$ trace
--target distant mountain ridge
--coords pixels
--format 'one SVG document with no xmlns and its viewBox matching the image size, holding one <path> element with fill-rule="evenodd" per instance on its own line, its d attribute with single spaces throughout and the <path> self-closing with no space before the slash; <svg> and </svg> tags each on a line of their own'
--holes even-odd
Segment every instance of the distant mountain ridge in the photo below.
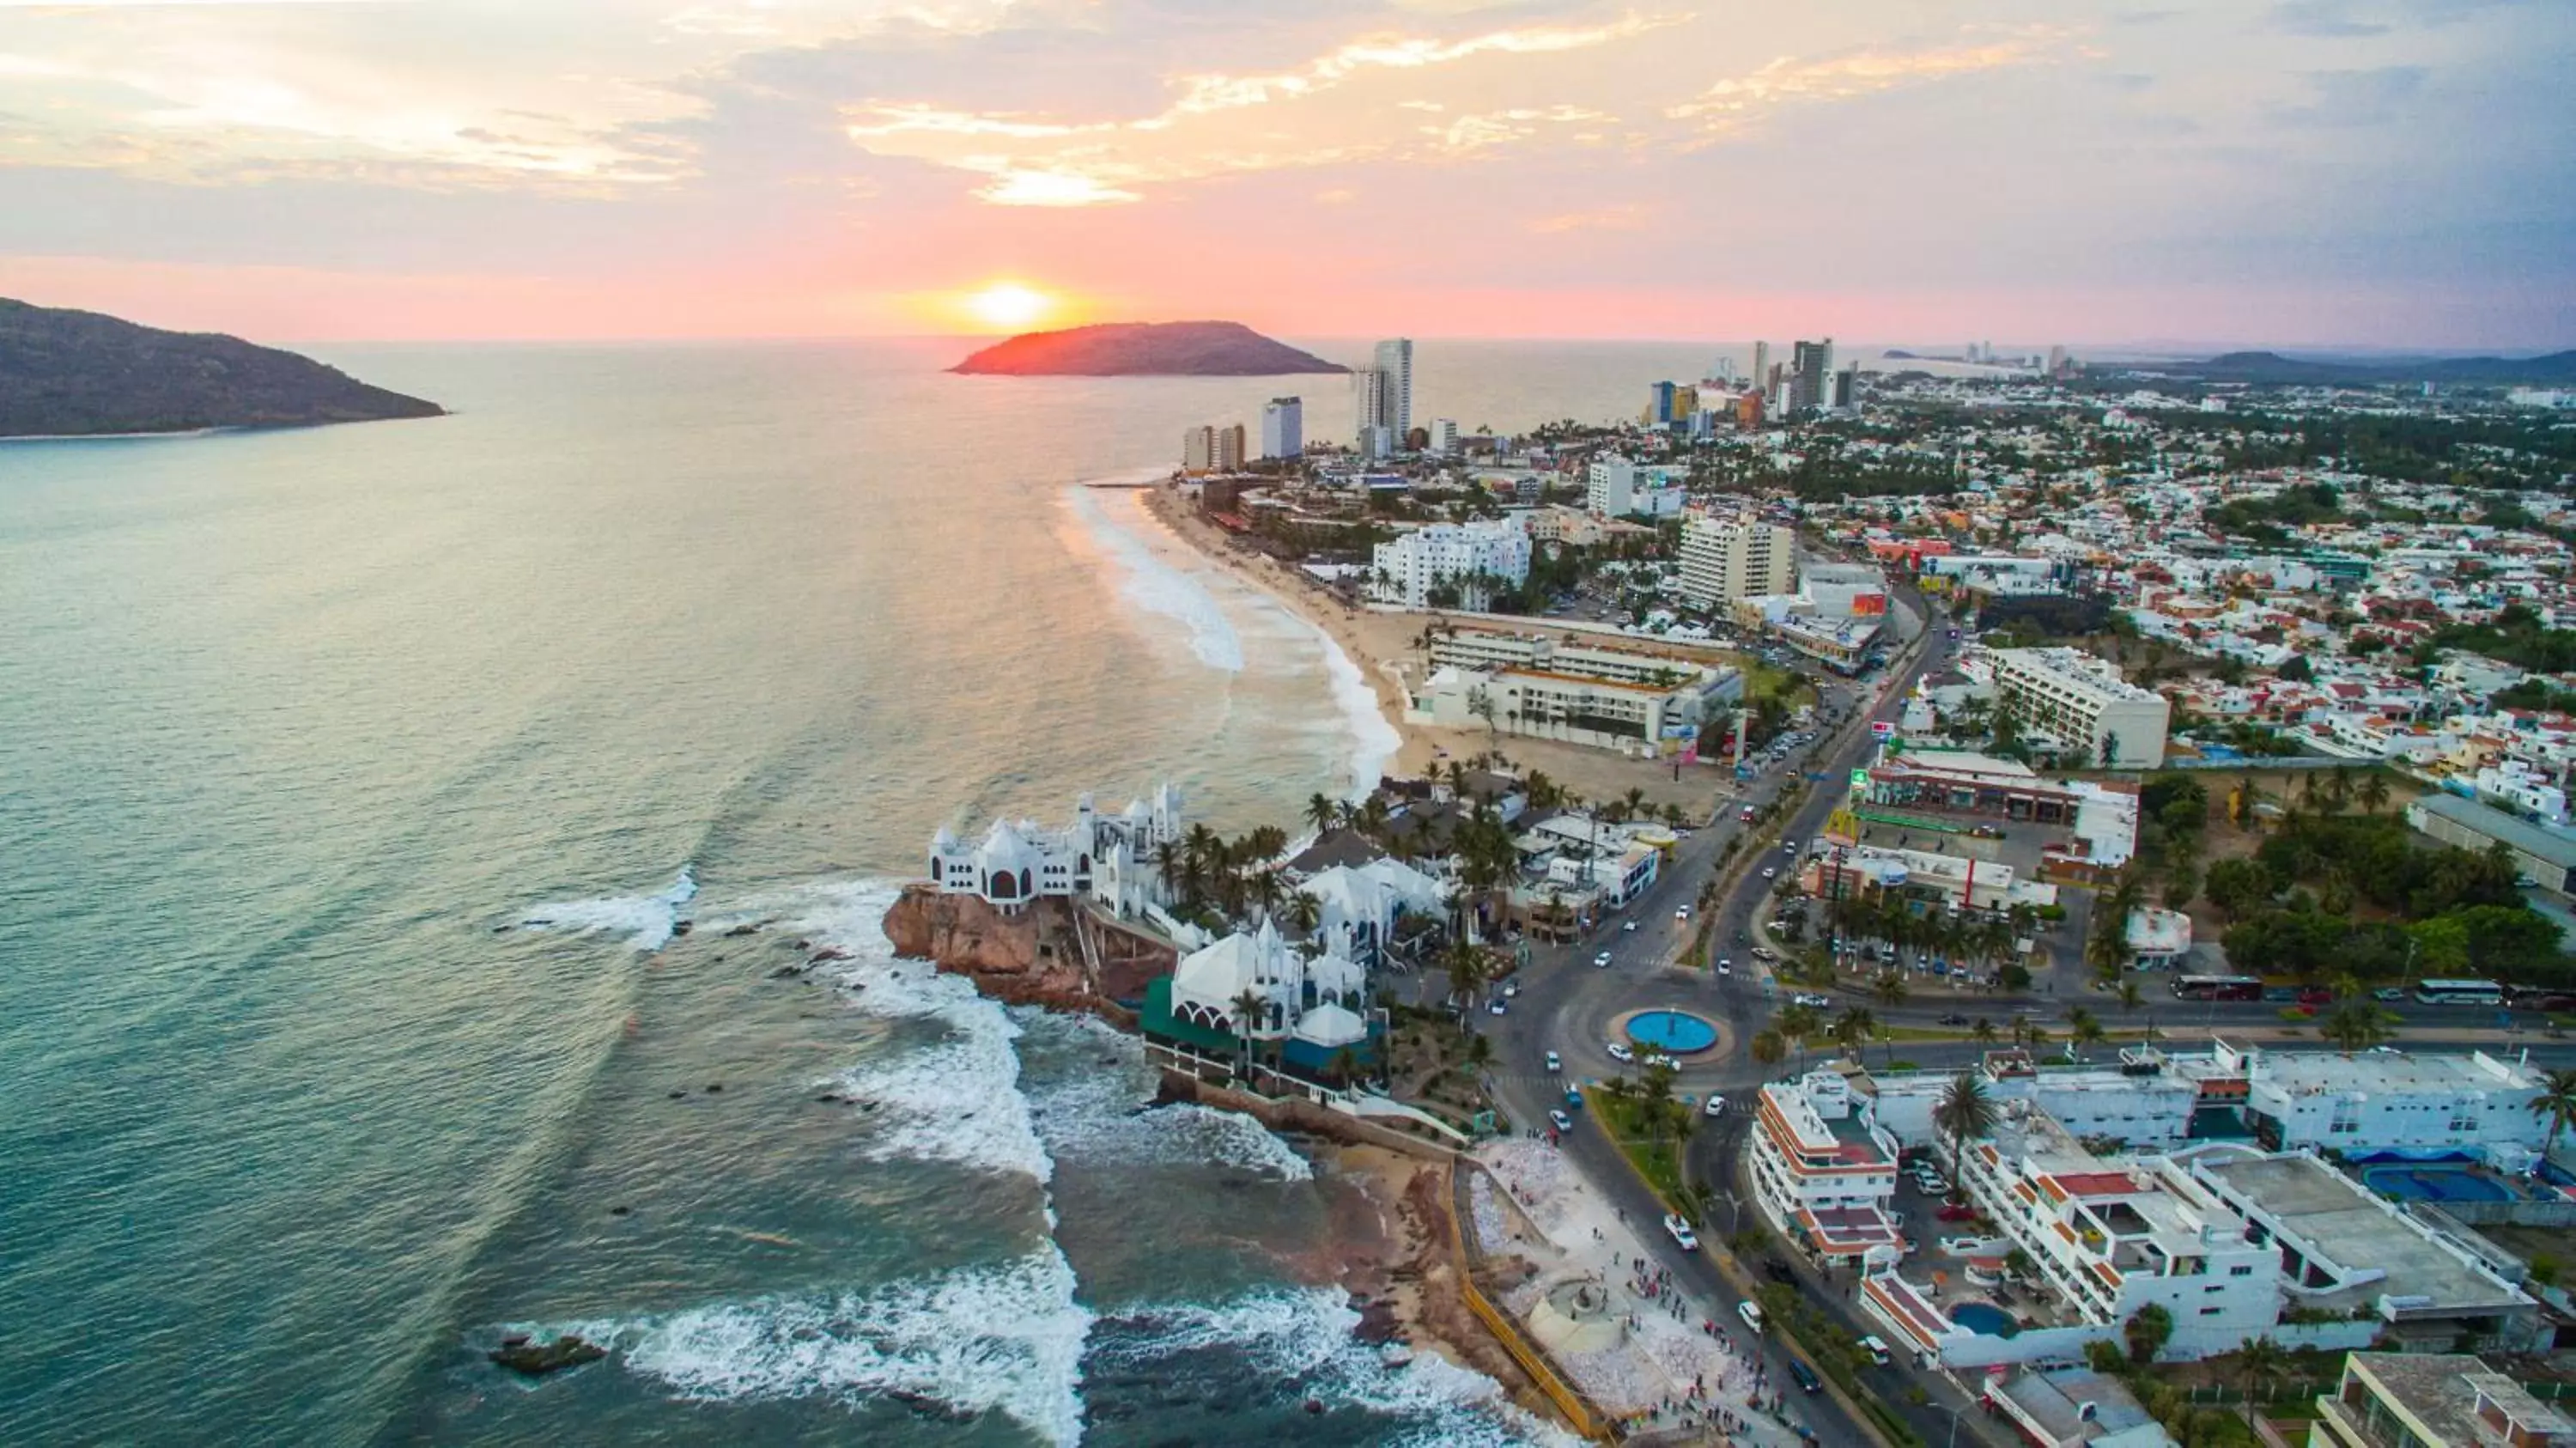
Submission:
<svg viewBox="0 0 2576 1448">
<path fill-rule="evenodd" d="M 2496 357 L 2359 359 L 2306 359 L 2286 357 L 2272 351 L 2239 351 L 2198 362 L 2156 364 L 2154 369 L 2217 381 L 2321 385 L 2344 383 L 2379 384 L 2425 381 L 2488 385 L 2556 385 L 2576 382 L 2576 351 L 2564 351 L 2526 359 Z"/>
<path fill-rule="evenodd" d="M 989 375 L 1168 376 L 1253 376 L 1348 372 L 1347 368 L 1270 339 L 1240 324 L 1221 320 L 1163 323 L 1110 323 L 1018 335 L 973 353 L 951 369 L 954 373 Z"/>
<path fill-rule="evenodd" d="M 47 308 L 0 297 L 0 436 L 99 436 L 253 426 L 294 426 L 445 415 L 439 404 L 372 386 L 309 358 L 222 334 L 173 332 L 86 311 Z"/>
</svg>

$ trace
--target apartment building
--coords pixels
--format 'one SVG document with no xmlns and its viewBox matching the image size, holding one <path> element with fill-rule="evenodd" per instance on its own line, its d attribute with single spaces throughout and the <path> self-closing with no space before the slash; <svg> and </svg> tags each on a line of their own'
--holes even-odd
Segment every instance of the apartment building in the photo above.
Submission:
<svg viewBox="0 0 2576 1448">
<path fill-rule="evenodd" d="M 2205 1185 L 2162 1157 L 2106 1161 L 2087 1149 L 2057 1120 L 2022 1103 L 2009 1103 L 1994 1135 L 1969 1145 L 1957 1177 L 1968 1198 L 2031 1260 L 2045 1284 L 2071 1312 L 2092 1326 L 2116 1326 L 2150 1304 L 2159 1305 L 2196 1341 L 2233 1340 L 2270 1331 L 2279 1318 L 2282 1297 L 2278 1253 L 2252 1240 L 2247 1221 Z"/>
<path fill-rule="evenodd" d="M 2273 1150 L 2333 1149 L 2349 1155 L 2377 1150 L 2449 1148 L 2480 1154 L 2510 1168 L 2537 1152 L 2547 1137 L 2548 1119 L 2528 1106 L 2544 1085 L 2540 1071 L 2477 1051 L 2467 1056 L 2377 1051 L 2353 1057 L 2321 1052 L 2264 1052 L 2251 1076 L 2245 1115 L 2258 1140 Z"/>
<path fill-rule="evenodd" d="M 1992 653 L 1997 710 L 2015 715 L 2025 732 L 2046 732 L 2070 746 L 2082 746 L 2098 764 L 2111 768 L 2154 768 L 2162 763 L 2171 706 L 2163 696 L 2124 681 L 2115 665 L 2071 648 L 2000 649 Z"/>
<path fill-rule="evenodd" d="M 1430 644 L 1432 664 L 1486 672 L 1520 669 L 1634 685 L 1667 686 L 1703 679 L 1719 694 L 1730 698 L 1742 688 L 1740 672 L 1729 667 L 1712 668 L 1671 654 L 1587 646 L 1544 636 L 1460 628 L 1440 634 Z"/>
<path fill-rule="evenodd" d="M 1516 587 L 1527 579 L 1532 543 L 1516 517 L 1506 519 L 1432 524 L 1376 546 L 1373 556 L 1373 597 L 1412 609 L 1429 609 L 1434 589 L 1455 589 L 1458 597 L 1454 606 L 1481 610 L 1491 581 Z"/>
<path fill-rule="evenodd" d="M 1896 1139 L 1876 1124 L 1871 1100 L 1838 1071 L 1817 1069 L 1790 1083 L 1766 1083 L 1758 1093 L 1747 1153 L 1758 1206 L 1773 1229 L 1826 1261 L 1892 1267 L 1908 1250 L 1888 1209 L 1895 1192 L 1899 1151 Z"/>
<path fill-rule="evenodd" d="M 1681 547 L 1681 594 L 1686 602 L 1703 610 L 1718 609 L 1730 600 L 1755 595 L 1794 593 L 1796 586 L 1795 532 L 1787 526 L 1756 521 L 1690 517 L 1684 520 Z"/>
<path fill-rule="evenodd" d="M 1411 722 L 1461 729 L 1486 728 L 1500 732 L 1613 749 L 1641 756 L 1673 752 L 1700 727 L 1709 693 L 1699 676 L 1668 684 L 1636 684 L 1536 670 L 1510 669 L 1487 671 L 1442 666 L 1412 692 L 1406 718 Z"/>
<path fill-rule="evenodd" d="M 2355 1352 L 2348 1355 L 2337 1391 L 2317 1398 L 2318 1416 L 2311 1426 L 2306 1448 L 2568 1448 L 2576 1443 L 2576 1424 L 2564 1412 L 2535 1398 L 2512 1377 L 2491 1369 L 2480 1357 L 2464 1354 Z"/>
</svg>

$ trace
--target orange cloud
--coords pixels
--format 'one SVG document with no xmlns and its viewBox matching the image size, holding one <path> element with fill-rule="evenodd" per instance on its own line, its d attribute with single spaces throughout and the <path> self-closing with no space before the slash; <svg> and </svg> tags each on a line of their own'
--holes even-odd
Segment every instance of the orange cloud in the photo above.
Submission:
<svg viewBox="0 0 2576 1448">
<path fill-rule="evenodd" d="M 1695 121 L 1706 138 L 1719 138 L 1737 133 L 1789 105 L 1854 100 L 1915 83 L 2051 60 L 2070 37 L 2070 32 L 2056 27 L 2031 27 L 1994 41 L 1908 52 L 1867 50 L 1819 59 L 1780 56 L 1745 76 L 1722 79 L 1693 100 L 1665 108 L 1668 119 Z"/>
</svg>

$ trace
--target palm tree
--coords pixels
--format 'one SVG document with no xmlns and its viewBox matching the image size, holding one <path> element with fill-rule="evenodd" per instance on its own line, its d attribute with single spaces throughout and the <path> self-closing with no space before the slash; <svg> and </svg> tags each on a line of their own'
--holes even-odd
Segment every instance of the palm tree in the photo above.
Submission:
<svg viewBox="0 0 2576 1448">
<path fill-rule="evenodd" d="M 2374 769 L 2363 776 L 2356 790 L 2359 801 L 2367 812 L 2375 815 L 2390 801 L 2391 789 L 2382 771 Z"/>
<path fill-rule="evenodd" d="M 1767 1067 L 1779 1063 L 1787 1055 L 1787 1041 L 1778 1029 L 1766 1029 L 1755 1034 L 1751 1043 L 1751 1054 L 1756 1063 Z"/>
<path fill-rule="evenodd" d="M 1301 940 L 1311 938 L 1319 925 L 1321 906 L 1315 897 L 1300 890 L 1290 895 L 1286 903 L 1286 917 L 1289 924 Z"/>
<path fill-rule="evenodd" d="M 1475 994 L 1485 980 L 1485 962 L 1482 950 L 1461 938 L 1452 941 L 1442 954 L 1442 964 L 1448 976 L 1450 1004 L 1462 1008 L 1472 1004 Z"/>
<path fill-rule="evenodd" d="M 1998 1036 L 1998 1032 L 1992 1021 L 1980 1015 L 1972 1024 L 1971 1037 L 1981 1045 L 1991 1046 Z"/>
<path fill-rule="evenodd" d="M 2348 999 L 2336 1006 L 2317 1029 L 2321 1036 L 2334 1042 L 2343 1055 L 2349 1058 L 2357 1052 L 2384 1043 L 2395 1035 L 2393 1015 L 2368 999 Z"/>
<path fill-rule="evenodd" d="M 1311 795 L 1305 806 L 1304 817 L 1312 826 L 1319 836 L 1329 831 L 1339 819 L 1339 810 L 1335 802 L 1322 793 L 1318 792 Z"/>
<path fill-rule="evenodd" d="M 2106 1033 L 2096 1017 L 2088 1010 L 2078 1007 L 2069 1012 L 2070 1045 L 2075 1049 L 2079 1059 L 2082 1048 L 2102 1042 L 2106 1037 Z"/>
<path fill-rule="evenodd" d="M 1903 973 L 1890 970 L 1878 976 L 1873 985 L 1873 998 L 1881 1005 L 1892 1009 L 1902 1007 L 1907 1000 L 1908 988 Z"/>
<path fill-rule="evenodd" d="M 2000 1106 L 1988 1093 L 1984 1077 L 1974 1072 L 1962 1071 L 1954 1077 L 1933 1110 L 1933 1124 L 1950 1138 L 1954 1187 L 1960 1181 L 1965 1148 L 1970 1140 L 1988 1135 L 2000 1118 Z"/>
<path fill-rule="evenodd" d="M 2289 1355 L 2281 1345 L 2266 1335 L 2244 1339 L 2240 1346 L 2237 1372 L 2244 1387 L 2244 1400 L 2249 1411 L 2252 1407 L 2256 1386 L 2278 1376 L 2288 1367 Z"/>
<path fill-rule="evenodd" d="M 1254 1043 L 1254 1033 L 1269 1002 L 1248 984 L 1230 1003 L 1233 1013 L 1233 1027 L 1243 1059 L 1243 1072 L 1249 1077 Z"/>
<path fill-rule="evenodd" d="M 1877 1023 L 1873 1014 L 1866 1007 L 1852 1006 L 1845 1009 L 1835 1020 L 1831 1033 L 1836 1042 L 1851 1055 L 1855 1063 L 1859 1060 L 1861 1047 L 1875 1035 Z"/>
<path fill-rule="evenodd" d="M 2143 991 L 2136 979 L 2124 978 L 2120 983 L 2118 989 L 2118 998 L 2123 1012 L 2134 1012 L 2143 1003 Z"/>
<path fill-rule="evenodd" d="M 1351 1048 L 1345 1046 L 1336 1052 L 1330 1062 L 1330 1070 L 1337 1084 L 1346 1091 L 1350 1088 L 1359 1071 L 1358 1058 Z"/>
<path fill-rule="evenodd" d="M 2532 1112 L 2549 1116 L 2550 1128 L 2544 1146 L 2544 1161 L 2554 1149 L 2561 1133 L 2571 1122 L 2576 1122 L 2576 1069 L 2561 1068 L 2544 1072 L 2540 1093 L 2528 1104 Z"/>
<path fill-rule="evenodd" d="M 1805 1049 L 1808 1041 L 1818 1034 L 1823 1025 L 1823 1017 L 1814 1007 L 1794 1003 L 1779 1012 L 1774 1018 L 1773 1027 L 1798 1053 L 1802 1070 L 1805 1062 Z"/>
</svg>

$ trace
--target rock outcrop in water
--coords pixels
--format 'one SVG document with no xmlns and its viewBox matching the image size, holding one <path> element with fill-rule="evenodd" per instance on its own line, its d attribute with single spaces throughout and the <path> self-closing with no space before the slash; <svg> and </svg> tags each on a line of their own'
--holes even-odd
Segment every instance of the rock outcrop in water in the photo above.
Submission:
<svg viewBox="0 0 2576 1448">
<path fill-rule="evenodd" d="M 604 1358 L 607 1350 L 569 1333 L 546 1343 L 536 1343 L 525 1334 L 514 1334 L 486 1355 L 491 1362 L 526 1376 L 539 1377 Z"/>
<path fill-rule="evenodd" d="M 942 971 L 969 977 L 984 994 L 1006 1002 L 1094 1012 L 1140 998 L 1151 979 L 1170 974 L 1177 965 L 1177 951 L 1170 945 L 1084 914 L 1077 925 L 1076 909 L 1060 899 L 1042 899 L 1011 915 L 972 895 L 942 894 L 927 883 L 908 886 L 882 921 L 886 936 L 899 954 L 933 960 Z M 1075 932 L 1088 933 L 1089 949 Z"/>
<path fill-rule="evenodd" d="M 218 427 L 293 426 L 444 415 L 438 404 L 368 385 L 309 358 L 224 335 L 172 332 L 85 311 L 44 308 L 0 297 L 0 436 L 82 436 L 191 431 Z"/>
<path fill-rule="evenodd" d="M 1114 323 L 1019 335 L 977 351 L 950 370 L 960 374 L 1123 376 L 1255 376 L 1345 372 L 1349 369 L 1263 336 L 1238 323 L 1218 321 L 1164 323 Z"/>
</svg>

